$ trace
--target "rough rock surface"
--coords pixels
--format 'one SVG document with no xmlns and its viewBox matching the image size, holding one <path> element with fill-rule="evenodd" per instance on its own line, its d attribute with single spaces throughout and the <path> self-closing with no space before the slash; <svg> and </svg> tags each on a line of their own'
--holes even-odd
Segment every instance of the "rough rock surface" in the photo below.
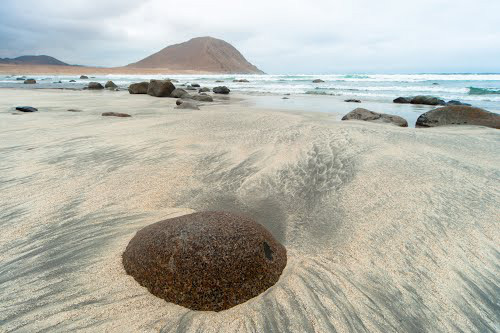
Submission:
<svg viewBox="0 0 500 333">
<path fill-rule="evenodd" d="M 363 108 L 357 108 L 344 116 L 341 120 L 359 120 L 372 122 L 393 124 L 397 126 L 403 127 L 407 127 L 408 125 L 407 121 L 404 118 L 394 115 L 379 113 L 374 112 Z"/>
<path fill-rule="evenodd" d="M 213 88 L 213 92 L 219 94 L 228 94 L 230 93 L 230 89 L 225 86 L 218 86 Z"/>
<path fill-rule="evenodd" d="M 23 112 L 34 112 L 38 111 L 38 109 L 30 106 L 20 106 L 16 107 L 16 110 Z"/>
<path fill-rule="evenodd" d="M 128 90 L 130 94 L 147 94 L 148 90 L 149 84 L 148 82 L 141 82 L 139 83 L 134 83 L 129 86 Z"/>
<path fill-rule="evenodd" d="M 425 96 L 419 95 L 421 96 L 416 96 L 411 99 L 411 104 L 433 105 L 445 105 L 446 103 L 445 101 L 436 97 L 432 96 Z"/>
<path fill-rule="evenodd" d="M 124 117 L 131 117 L 131 115 L 125 113 L 111 112 L 105 112 L 101 114 L 103 115 L 101 116 L 107 116 Z"/>
<path fill-rule="evenodd" d="M 189 93 L 185 90 L 181 88 L 176 88 L 171 92 L 170 97 L 175 98 L 181 98 L 187 96 L 189 96 Z"/>
<path fill-rule="evenodd" d="M 446 106 L 432 110 L 420 115 L 416 122 L 416 127 L 430 127 L 450 125 L 476 125 L 497 128 L 495 129 L 500 129 L 500 115 L 479 108 L 467 106 Z"/>
<path fill-rule="evenodd" d="M 105 85 L 105 88 L 117 88 L 118 86 L 112 81 L 107 81 Z"/>
<path fill-rule="evenodd" d="M 399 97 L 395 99 L 394 98 L 393 103 L 404 104 L 410 104 L 411 102 L 411 98 L 401 97 Z"/>
<path fill-rule="evenodd" d="M 149 85 L 147 92 L 148 95 L 158 97 L 169 97 L 171 93 L 175 90 L 175 87 L 171 81 L 167 80 L 157 80 L 151 79 Z"/>
<path fill-rule="evenodd" d="M 213 102 L 213 98 L 211 96 L 207 95 L 193 95 L 195 96 L 191 96 L 190 98 L 197 101 L 208 102 Z"/>
<path fill-rule="evenodd" d="M 100 90 L 105 88 L 100 83 L 96 82 L 95 82 L 90 82 L 88 85 L 88 89 L 93 90 Z"/>
<path fill-rule="evenodd" d="M 194 310 L 219 311 L 230 308 L 259 295 L 277 282 L 286 264 L 286 250 L 264 227 L 247 217 L 225 212 L 201 212 L 165 220 L 148 226 L 138 231 L 128 245 L 122 257 L 125 271 L 153 294 L 168 301 Z"/>
</svg>

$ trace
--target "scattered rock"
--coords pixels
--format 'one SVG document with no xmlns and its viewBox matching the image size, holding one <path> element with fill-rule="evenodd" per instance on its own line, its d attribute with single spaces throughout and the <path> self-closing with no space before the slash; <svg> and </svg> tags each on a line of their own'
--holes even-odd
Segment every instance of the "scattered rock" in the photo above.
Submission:
<svg viewBox="0 0 500 333">
<path fill-rule="evenodd" d="M 224 80 L 216 80 L 215 83 L 220 83 L 224 82 Z"/>
<path fill-rule="evenodd" d="M 176 105 L 181 105 L 184 101 L 181 99 L 177 99 L 176 101 Z"/>
<path fill-rule="evenodd" d="M 176 88 L 171 92 L 170 97 L 175 98 L 180 98 L 189 96 L 189 93 L 185 90 L 181 88 Z"/>
<path fill-rule="evenodd" d="M 230 93 L 230 89 L 225 86 L 218 86 L 213 88 L 213 92 L 219 94 L 228 94 Z"/>
<path fill-rule="evenodd" d="M 285 96 L 286 97 L 282 97 L 282 99 L 289 99 L 289 98 Z"/>
<path fill-rule="evenodd" d="M 186 109 L 199 110 L 199 108 L 197 104 L 195 103 L 182 100 L 177 100 L 179 101 L 176 101 L 177 106 L 176 109 Z M 180 104 L 177 103 L 180 101 Z"/>
<path fill-rule="evenodd" d="M 196 83 L 192 83 L 191 86 L 191 87 L 200 88 L 200 85 Z"/>
<path fill-rule="evenodd" d="M 107 81 L 105 85 L 105 88 L 118 88 L 118 86 L 112 81 Z"/>
<path fill-rule="evenodd" d="M 316 79 L 311 82 L 316 83 L 322 83 L 326 81 L 320 79 Z"/>
<path fill-rule="evenodd" d="M 71 112 L 80 112 L 83 110 L 75 109 L 69 109 L 66 111 Z"/>
<path fill-rule="evenodd" d="M 34 79 L 26 79 L 24 82 L 24 84 L 36 84 L 36 80 Z"/>
<path fill-rule="evenodd" d="M 122 260 L 126 273 L 132 276 L 140 285 L 145 287 L 153 294 L 165 300 L 193 310 L 212 311 L 221 311 L 233 307 L 261 294 L 277 282 L 287 262 L 286 249 L 262 226 L 249 218 L 226 212 L 200 212 L 161 221 L 139 230 L 129 243 L 122 256 Z"/>
<path fill-rule="evenodd" d="M 247 83 L 250 82 L 246 79 L 238 79 L 240 80 L 236 79 L 234 80 L 232 81 L 234 82 L 243 83 Z"/>
<path fill-rule="evenodd" d="M 433 85 L 438 85 L 440 84 L 435 82 L 433 83 L 431 84 Z"/>
<path fill-rule="evenodd" d="M 95 82 L 89 82 L 88 87 L 88 89 L 93 90 L 99 90 L 104 89 L 104 88 L 101 83 Z"/>
<path fill-rule="evenodd" d="M 158 97 L 169 97 L 171 93 L 175 90 L 175 87 L 171 81 L 165 80 L 150 80 L 149 86 L 147 92 L 148 95 Z"/>
<path fill-rule="evenodd" d="M 131 115 L 125 113 L 111 112 L 104 112 L 103 114 L 102 112 L 102 116 L 106 116 L 123 117 L 131 117 Z"/>
<path fill-rule="evenodd" d="M 129 93 L 132 94 L 147 94 L 148 90 L 149 84 L 148 82 L 142 82 L 138 83 L 135 83 L 131 84 L 128 88 Z"/>
<path fill-rule="evenodd" d="M 471 104 L 465 103 L 463 103 L 457 100 L 451 100 L 447 102 L 446 105 L 451 106 L 455 105 L 460 106 L 471 106 Z"/>
<path fill-rule="evenodd" d="M 17 110 L 23 112 L 34 112 L 38 111 L 38 109 L 34 107 L 28 106 L 19 106 L 15 108 Z"/>
<path fill-rule="evenodd" d="M 189 84 L 186 88 L 186 90 L 194 90 L 192 91 L 197 90 L 196 88 L 190 85 Z"/>
<path fill-rule="evenodd" d="M 434 105 L 446 105 L 445 101 L 433 96 L 425 96 L 419 95 L 421 96 L 416 96 L 411 99 L 411 104 Z"/>
<path fill-rule="evenodd" d="M 208 102 L 213 102 L 213 98 L 211 96 L 207 95 L 193 95 L 195 96 L 191 96 L 190 98 L 197 101 Z"/>
<path fill-rule="evenodd" d="M 500 115 L 487 111 L 483 109 L 469 106 L 445 106 L 427 112 L 419 116 L 416 122 L 416 127 L 432 127 L 450 125 L 474 125 L 490 127 L 500 129 Z"/>
<path fill-rule="evenodd" d="M 17 77 L 16 80 L 19 81 L 23 81 L 27 78 L 23 77 Z"/>
<path fill-rule="evenodd" d="M 288 93 L 283 94 L 286 96 L 290 96 L 292 94 Z"/>
<path fill-rule="evenodd" d="M 361 103 L 361 100 L 355 99 L 348 99 L 346 100 L 345 101 L 345 102 L 360 103 Z"/>
<path fill-rule="evenodd" d="M 406 104 L 410 104 L 412 99 L 403 97 L 399 97 L 395 99 L 394 98 L 393 103 Z"/>
<path fill-rule="evenodd" d="M 80 79 L 88 79 L 88 76 L 84 75 L 82 75 L 81 74 Z"/>
<path fill-rule="evenodd" d="M 393 124 L 397 126 L 403 127 L 407 127 L 408 125 L 407 121 L 401 117 L 393 115 L 387 114 L 378 113 L 362 108 L 357 108 L 344 116 L 341 120 L 359 120 L 372 122 Z"/>
<path fill-rule="evenodd" d="M 56 84 L 60 84 L 63 82 L 61 81 L 57 81 L 52 83 Z"/>
<path fill-rule="evenodd" d="M 71 80 L 68 82 L 77 82 L 75 80 Z"/>
<path fill-rule="evenodd" d="M 206 87 L 204 87 L 198 90 L 199 93 L 205 92 L 209 92 L 210 90 L 210 88 Z"/>
</svg>

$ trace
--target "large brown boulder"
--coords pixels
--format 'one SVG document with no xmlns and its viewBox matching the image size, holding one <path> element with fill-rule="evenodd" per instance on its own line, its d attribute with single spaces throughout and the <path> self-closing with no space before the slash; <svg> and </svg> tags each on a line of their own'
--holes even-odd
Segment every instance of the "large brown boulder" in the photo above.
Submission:
<svg viewBox="0 0 500 333">
<path fill-rule="evenodd" d="M 262 293 L 277 282 L 286 264 L 286 250 L 264 227 L 247 217 L 225 212 L 201 212 L 165 220 L 148 226 L 140 230 L 129 243 L 123 255 L 123 264 L 126 272 L 135 278 L 138 283 L 145 287 L 153 294 L 168 301 L 194 310 L 219 311 L 227 309 L 244 302 Z"/>
<path fill-rule="evenodd" d="M 344 116 L 341 120 L 359 120 L 372 122 L 393 124 L 394 125 L 402 127 L 408 127 L 408 123 L 404 118 L 394 115 L 379 113 L 374 112 L 363 108 L 357 108 Z"/>
<path fill-rule="evenodd" d="M 130 94 L 147 94 L 148 90 L 149 84 L 148 82 L 141 82 L 139 83 L 134 83 L 129 86 L 128 90 Z"/>
<path fill-rule="evenodd" d="M 430 127 L 450 125 L 476 125 L 490 127 L 500 129 L 500 115 L 495 113 L 490 112 L 480 108 L 465 106 L 446 106 L 432 110 L 420 115 L 416 122 L 416 127 Z"/>
<path fill-rule="evenodd" d="M 148 95 L 158 97 L 169 97 L 171 93 L 175 90 L 175 87 L 171 81 L 167 80 L 150 80 L 149 86 L 147 92 Z"/>
</svg>

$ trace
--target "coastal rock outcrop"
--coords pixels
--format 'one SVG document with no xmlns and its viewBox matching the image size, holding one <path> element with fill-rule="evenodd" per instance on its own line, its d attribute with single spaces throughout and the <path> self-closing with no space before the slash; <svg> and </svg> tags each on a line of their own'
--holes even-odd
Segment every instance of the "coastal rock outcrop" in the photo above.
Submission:
<svg viewBox="0 0 500 333">
<path fill-rule="evenodd" d="M 311 82 L 316 83 L 322 83 L 326 81 L 320 79 L 316 79 Z"/>
<path fill-rule="evenodd" d="M 199 93 L 205 92 L 209 92 L 210 90 L 210 88 L 206 87 L 204 87 L 198 90 Z"/>
<path fill-rule="evenodd" d="M 101 83 L 95 82 L 89 82 L 88 87 L 88 89 L 93 90 L 99 90 L 104 89 L 104 88 Z"/>
<path fill-rule="evenodd" d="M 152 79 L 149 84 L 147 92 L 148 95 L 158 97 L 169 97 L 171 93 L 175 90 L 175 87 L 171 81 L 167 80 L 156 80 Z"/>
<path fill-rule="evenodd" d="M 446 105 L 451 106 L 471 106 L 471 104 L 461 102 L 457 100 L 451 100 L 447 102 Z"/>
<path fill-rule="evenodd" d="M 500 129 L 500 115 L 480 108 L 465 106 L 445 106 L 427 112 L 419 116 L 416 122 L 416 127 L 432 127 L 450 125 L 474 125 L 490 127 Z"/>
<path fill-rule="evenodd" d="M 193 83 L 190 85 L 191 87 L 200 88 L 200 85 L 196 83 Z"/>
<path fill-rule="evenodd" d="M 110 88 L 114 89 L 118 87 L 113 81 L 107 81 L 105 85 L 105 88 L 111 89 Z"/>
<path fill-rule="evenodd" d="M 34 112 L 38 111 L 38 109 L 34 107 L 28 106 L 19 106 L 15 108 L 17 109 L 16 110 L 23 112 Z"/>
<path fill-rule="evenodd" d="M 426 96 L 420 95 L 412 98 L 410 102 L 412 104 L 432 105 L 445 105 L 446 103 L 445 101 L 436 97 L 432 96 Z"/>
<path fill-rule="evenodd" d="M 341 120 L 359 120 L 372 122 L 393 124 L 394 125 L 402 127 L 408 127 L 408 123 L 404 118 L 394 115 L 379 113 L 375 112 L 362 108 L 357 108 L 344 116 Z"/>
<path fill-rule="evenodd" d="M 357 99 L 347 99 L 343 102 L 357 103 L 361 103 L 361 100 Z"/>
<path fill-rule="evenodd" d="M 123 117 L 131 117 L 131 115 L 125 113 L 111 112 L 104 112 L 103 114 L 102 112 L 102 116 L 106 116 Z"/>
<path fill-rule="evenodd" d="M 246 83 L 250 82 L 246 79 L 236 79 L 234 80 L 233 81 L 233 82 L 238 83 Z"/>
<path fill-rule="evenodd" d="M 88 76 L 84 75 L 82 75 L 81 74 L 80 79 L 88 79 Z"/>
<path fill-rule="evenodd" d="M 219 87 L 214 87 L 212 91 L 217 94 L 228 94 L 230 93 L 230 89 L 228 87 L 224 86 L 217 86 Z"/>
<path fill-rule="evenodd" d="M 35 84 L 37 83 L 35 79 L 26 79 L 25 81 L 24 79 L 24 84 Z"/>
<path fill-rule="evenodd" d="M 193 310 L 220 311 L 233 307 L 259 295 L 277 282 L 287 262 L 286 249 L 261 225 L 247 217 L 225 212 L 201 212 L 169 219 L 152 224 L 140 230 L 131 240 L 122 256 L 122 261 L 126 272 L 153 294 L 168 301 Z"/>
<path fill-rule="evenodd" d="M 135 83 L 131 84 L 128 88 L 129 93 L 132 94 L 147 94 L 148 90 L 149 84 L 148 82 L 142 82 L 138 83 Z"/>
</svg>

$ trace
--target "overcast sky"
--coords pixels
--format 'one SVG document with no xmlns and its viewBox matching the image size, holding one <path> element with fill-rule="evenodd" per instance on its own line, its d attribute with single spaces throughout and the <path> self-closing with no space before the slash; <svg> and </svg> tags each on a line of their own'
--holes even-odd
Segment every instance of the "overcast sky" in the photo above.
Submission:
<svg viewBox="0 0 500 333">
<path fill-rule="evenodd" d="M 258 0 L 246 1 L 228 0 L 206 1 L 130 0 L 0 0 L 0 57 L 12 57 L 31 54 L 48 54 L 68 63 L 101 66 L 119 66 L 137 61 L 169 45 L 200 36 L 210 36 L 223 39 L 235 46 L 251 62 L 268 73 L 424 72 L 500 72 L 500 0 Z"/>
</svg>

